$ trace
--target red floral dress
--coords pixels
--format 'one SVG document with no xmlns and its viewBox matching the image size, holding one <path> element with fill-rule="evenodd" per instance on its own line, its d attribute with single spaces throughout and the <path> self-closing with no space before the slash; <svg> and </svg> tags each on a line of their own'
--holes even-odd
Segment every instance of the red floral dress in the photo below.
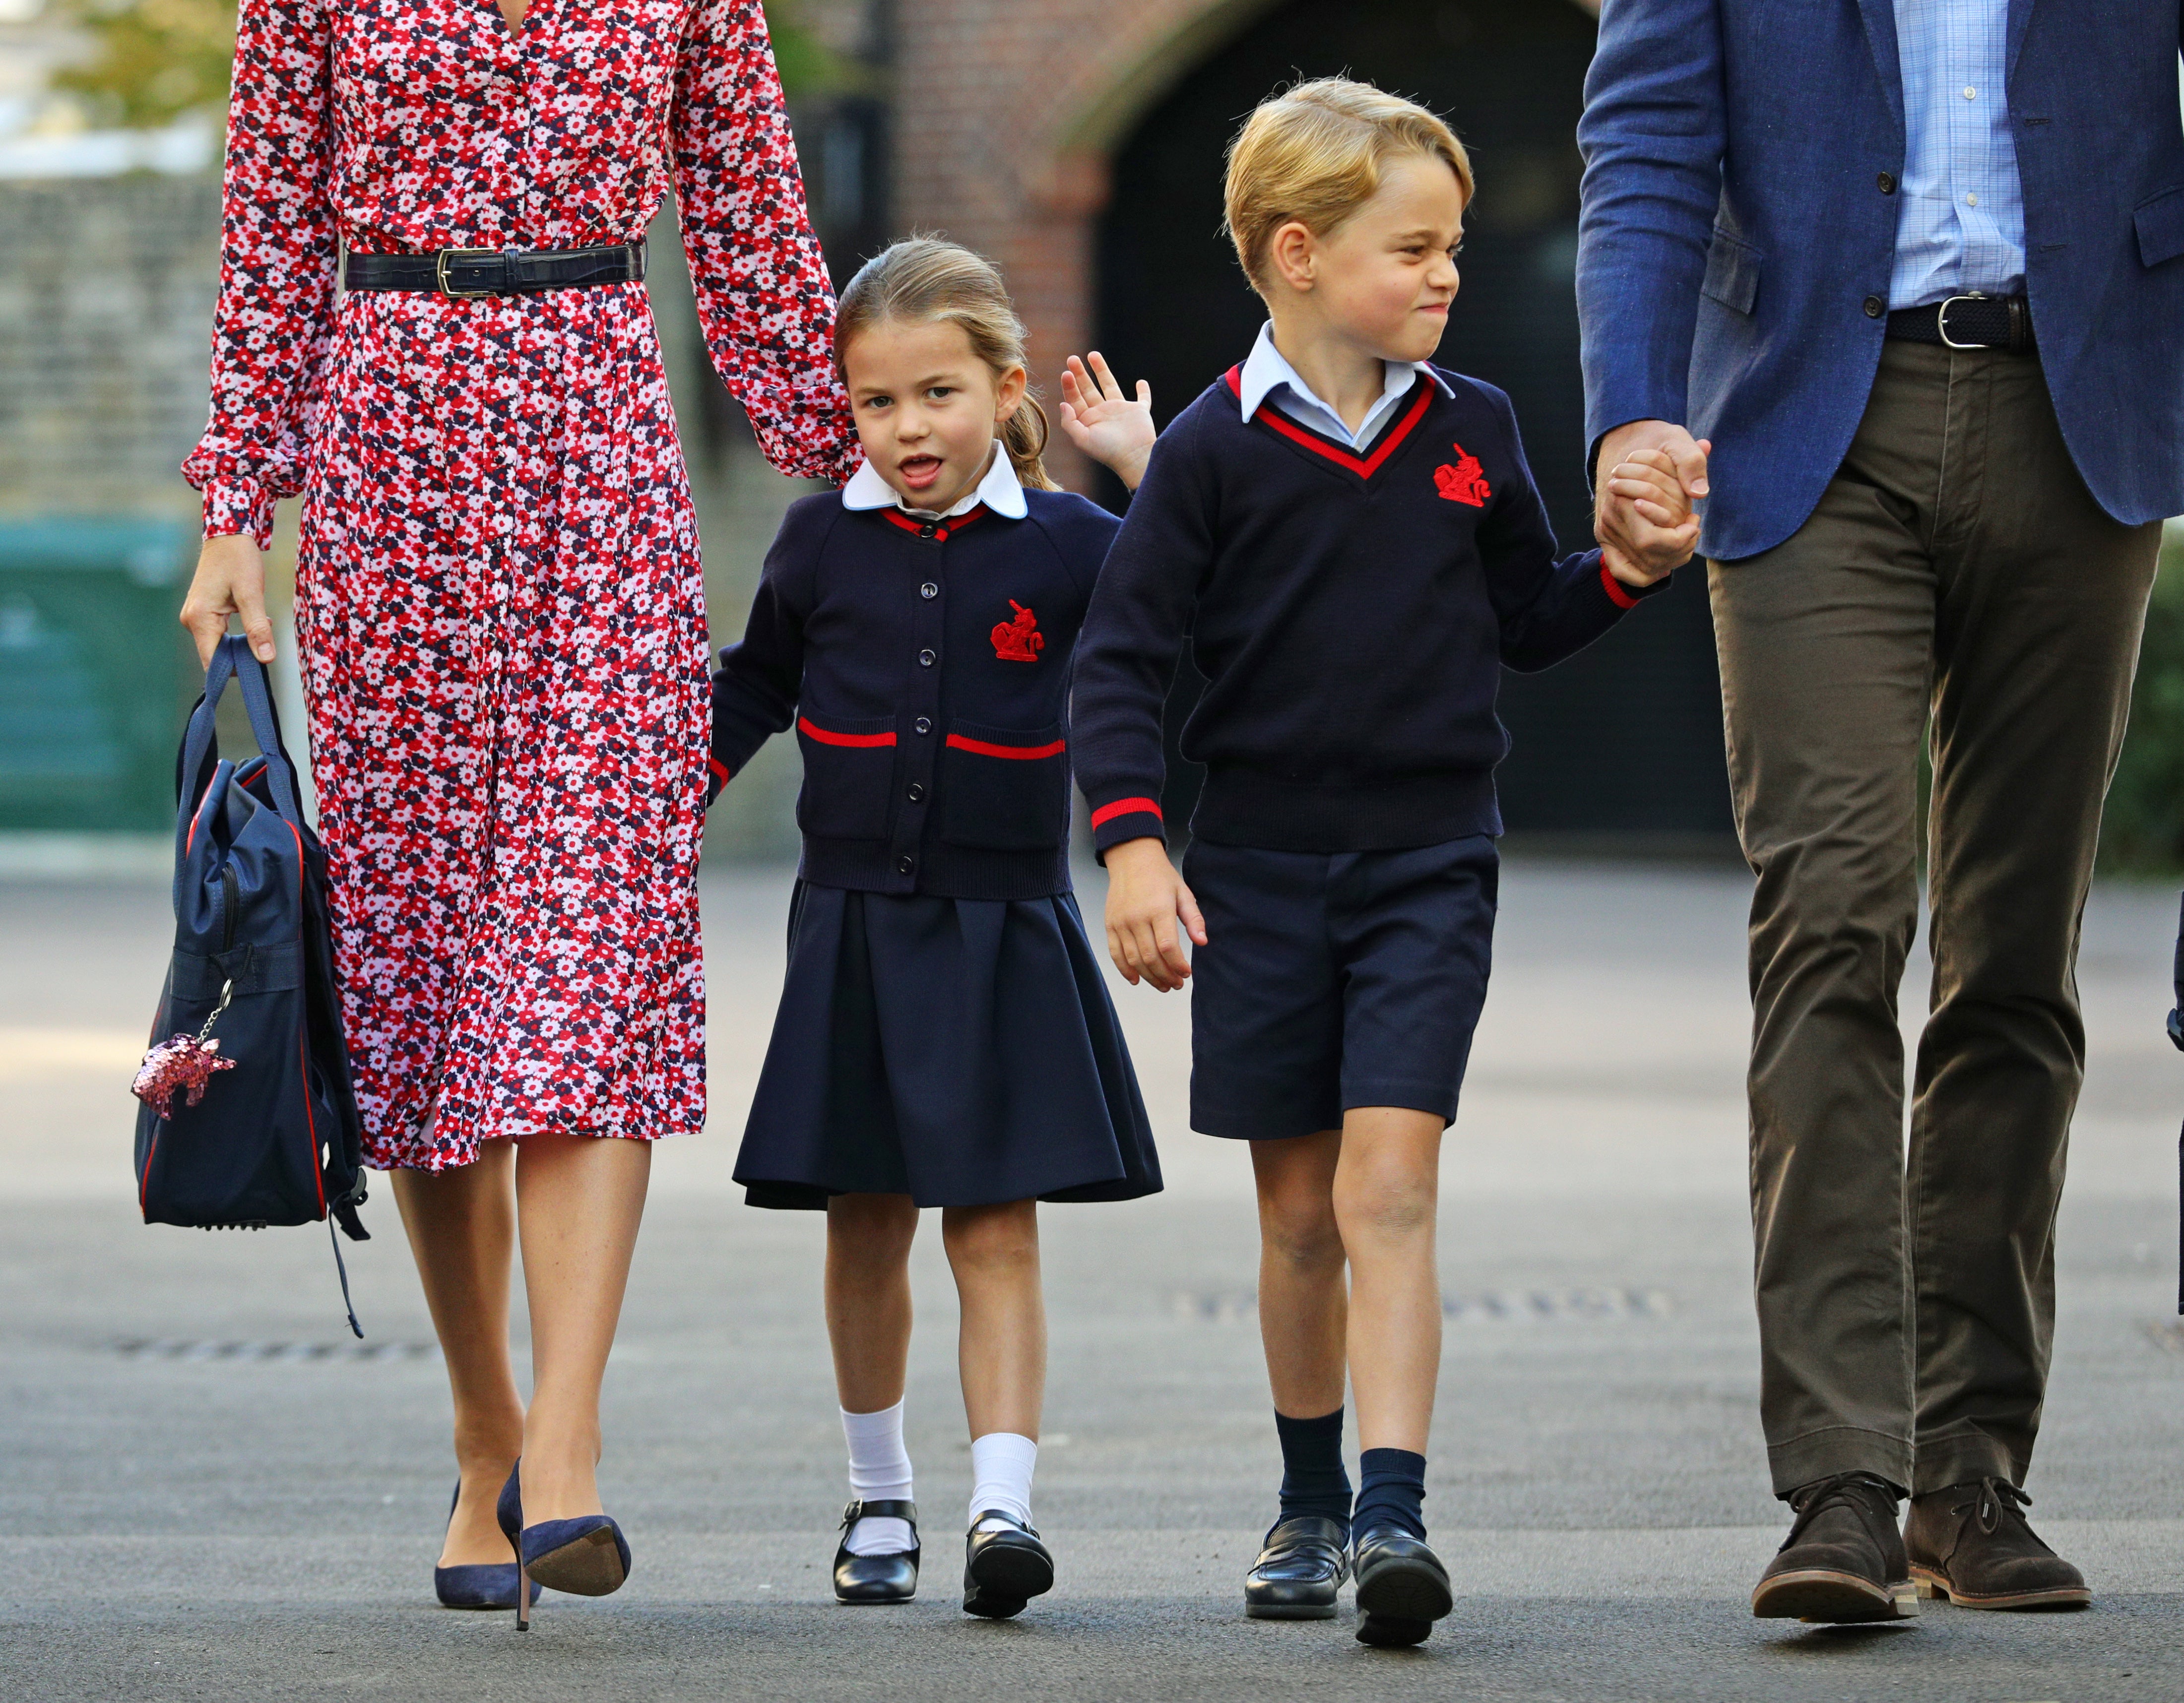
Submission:
<svg viewBox="0 0 2184 1703">
<path fill-rule="evenodd" d="M 408 292 L 337 293 L 337 253 L 571 247 L 640 239 L 672 181 L 708 348 L 774 462 L 793 473 L 842 478 L 855 466 L 854 437 L 830 362 L 833 298 L 813 237 L 759 0 L 538 0 L 513 37 L 492 0 L 243 0 L 236 58 L 209 427 L 183 470 L 204 495 L 205 532 L 269 534 L 276 498 L 305 495 L 296 606 L 321 820 L 336 882 L 337 946 L 371 1164 L 436 1170 L 471 1161 L 480 1142 L 548 1130 L 644 1138 L 699 1128 L 704 1118 L 703 986 L 695 877 L 707 776 L 707 642 L 699 542 L 652 319 L 642 284 L 473 301 Z"/>
</svg>

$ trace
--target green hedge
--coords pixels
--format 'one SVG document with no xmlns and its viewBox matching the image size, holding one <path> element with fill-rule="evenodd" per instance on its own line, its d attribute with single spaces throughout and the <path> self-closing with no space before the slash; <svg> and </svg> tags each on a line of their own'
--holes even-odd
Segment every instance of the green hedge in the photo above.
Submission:
<svg viewBox="0 0 2184 1703">
<path fill-rule="evenodd" d="M 2184 871 L 2184 531 L 2173 525 L 2164 542 L 2149 610 L 2127 736 L 2106 807 L 2099 865 L 2105 872 L 2167 877 Z"/>
</svg>

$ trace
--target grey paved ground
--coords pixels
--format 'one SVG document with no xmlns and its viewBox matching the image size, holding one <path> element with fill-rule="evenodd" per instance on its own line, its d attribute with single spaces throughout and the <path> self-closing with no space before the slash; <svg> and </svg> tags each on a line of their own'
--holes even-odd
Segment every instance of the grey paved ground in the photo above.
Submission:
<svg viewBox="0 0 2184 1703">
<path fill-rule="evenodd" d="M 326 1244 L 309 1231 L 218 1237 L 137 1225 L 129 1201 L 126 1081 L 159 974 L 164 899 L 157 888 L 0 887 L 0 1687 L 11 1698 L 1040 1697 L 2095 1700 L 2184 1696 L 2184 1491 L 2176 1471 L 2184 1339 L 2173 1327 L 2174 1144 L 2184 1064 L 2159 1038 L 2172 898 L 2109 889 L 2090 917 L 2084 974 L 2094 1054 L 2065 1207 L 2055 1394 L 2033 1486 L 2042 1528 L 2086 1563 L 2101 1596 L 2091 1614 L 2013 1618 L 1932 1607 L 1918 1623 L 1858 1633 L 1753 1622 L 1741 1600 L 1780 1529 L 1760 1471 L 1742 1197 L 1741 876 L 1532 865 L 1510 871 L 1495 993 L 1447 1170 L 1442 1260 L 1451 1312 L 1428 1511 L 1461 1583 L 1457 1612 L 1422 1652 L 1369 1654 L 1338 1624 L 1254 1625 L 1235 1612 L 1236 1580 L 1268 1514 L 1273 1450 L 1250 1303 L 1253 1236 L 1241 1155 L 1184 1129 L 1184 1009 L 1140 992 L 1123 1000 L 1170 1168 L 1167 1194 L 1133 1206 L 1052 1209 L 1046 1217 L 1056 1361 L 1038 1512 L 1061 1560 L 1061 1589 L 1017 1623 L 969 1623 L 954 1608 L 950 1529 L 969 1484 L 951 1362 L 952 1299 L 932 1247 L 922 1249 L 911 1435 L 935 1561 L 926 1599 L 901 1611 L 839 1610 L 822 1596 L 840 1453 L 816 1305 L 817 1224 L 742 1208 L 726 1177 L 772 1009 L 786 877 L 765 872 L 708 878 L 716 1105 L 711 1133 L 665 1149 L 610 1390 L 607 1493 L 635 1542 L 636 1575 L 617 1599 L 549 1604 L 533 1633 L 431 1607 L 429 1573 L 450 1476 L 441 1372 L 389 1202 L 351 1264 L 372 1352 L 343 1349 Z"/>
</svg>

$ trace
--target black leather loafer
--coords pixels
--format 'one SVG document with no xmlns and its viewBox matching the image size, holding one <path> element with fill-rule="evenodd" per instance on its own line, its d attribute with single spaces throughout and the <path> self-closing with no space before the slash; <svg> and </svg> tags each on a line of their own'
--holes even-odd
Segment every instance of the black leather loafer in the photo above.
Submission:
<svg viewBox="0 0 2184 1703">
<path fill-rule="evenodd" d="M 997 1511 L 988 1510 L 975 1516 L 967 1535 L 964 1607 L 966 1612 L 989 1618 L 1007 1618 L 1021 1612 L 1030 1598 L 1050 1590 L 1054 1578 L 1053 1560 L 1035 1530 Z M 978 1529 L 989 1519 L 1006 1522 L 1006 1529 L 989 1531 Z"/>
<path fill-rule="evenodd" d="M 846 1547 L 847 1538 L 859 1520 L 867 1517 L 896 1517 L 910 1523 L 915 1539 L 916 1515 L 915 1502 L 902 1500 L 853 1500 L 846 1505 L 842 1520 L 842 1538 L 833 1567 L 833 1589 L 838 1601 L 847 1604 L 883 1604 L 910 1601 L 915 1596 L 922 1546 L 915 1542 L 908 1550 L 877 1555 L 853 1555 Z"/>
<path fill-rule="evenodd" d="M 1452 1607 L 1452 1592 L 1446 1569 L 1427 1543 L 1397 1527 L 1384 1526 L 1357 1532 L 1353 1541 L 1353 1570 L 1357 1581 L 1357 1601 L 1361 1618 L 1356 1634 L 1358 1642 L 1381 1647 L 1400 1647 L 1425 1641 L 1434 1622 L 1447 1615 Z"/>
<path fill-rule="evenodd" d="M 1245 1585 L 1245 1611 L 1248 1617 L 1272 1619 L 1326 1619 L 1336 1617 L 1338 1590 L 1348 1575 L 1347 1532 L 1342 1522 L 1323 1517 L 1301 1516 L 1279 1521 L 1267 1535 L 1262 1551 L 1247 1575 Z"/>
</svg>

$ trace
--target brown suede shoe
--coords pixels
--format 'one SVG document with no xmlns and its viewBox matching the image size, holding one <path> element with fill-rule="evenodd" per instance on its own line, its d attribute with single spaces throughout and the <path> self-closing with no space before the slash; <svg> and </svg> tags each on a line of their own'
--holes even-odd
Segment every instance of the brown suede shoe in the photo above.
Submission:
<svg viewBox="0 0 2184 1703">
<path fill-rule="evenodd" d="M 2075 1608 L 2090 1606 L 2091 1592 L 2080 1570 L 2059 1556 L 2031 1531 L 2023 1510 L 2031 1500 L 2007 1480 L 1988 1478 L 1914 1497 L 1903 1534 L 1913 1577 L 1921 1597 L 1942 1597 L 1969 1608 L 2008 1610 Z"/>
<path fill-rule="evenodd" d="M 1752 1598 L 1754 1617 L 1829 1622 L 1859 1622 L 1914 1617 L 1919 1610 L 1896 1517 L 1897 1493 L 1892 1486 L 1868 1474 L 1838 1474 L 1799 1489 L 1789 1500 L 1797 1514 L 1788 1536 L 1755 1589 Z"/>
</svg>

